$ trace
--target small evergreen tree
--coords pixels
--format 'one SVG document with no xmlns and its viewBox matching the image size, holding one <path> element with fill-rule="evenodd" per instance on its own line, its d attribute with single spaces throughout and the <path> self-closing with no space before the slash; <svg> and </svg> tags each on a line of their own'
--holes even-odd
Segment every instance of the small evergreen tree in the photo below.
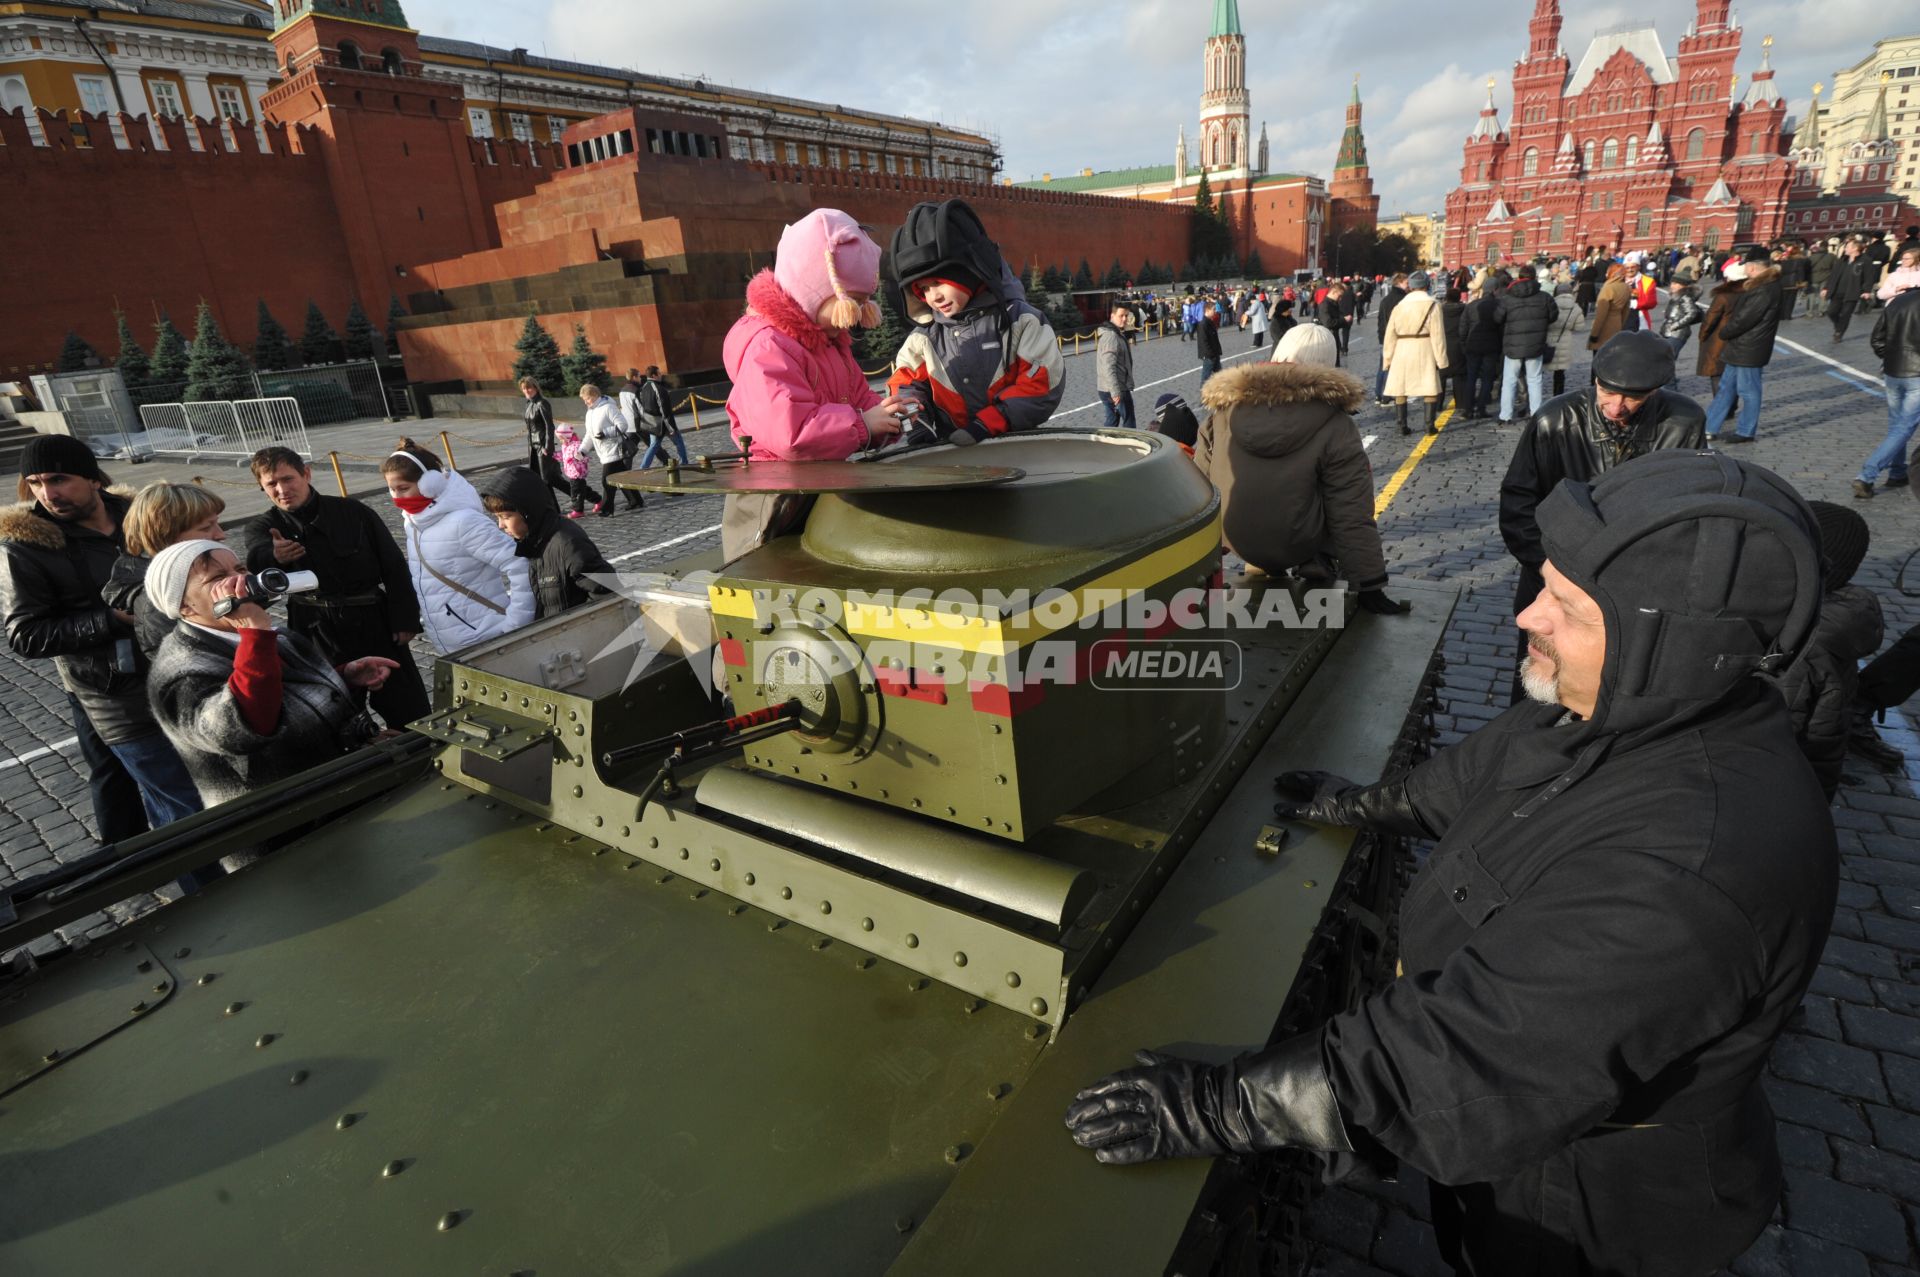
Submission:
<svg viewBox="0 0 1920 1277">
<path fill-rule="evenodd" d="M 256 342 L 253 351 L 253 364 L 257 369 L 275 371 L 296 368 L 299 362 L 297 353 L 286 330 L 272 315 L 264 299 L 258 301 Z"/>
<path fill-rule="evenodd" d="M 1071 288 L 1075 290 L 1085 290 L 1092 289 L 1095 285 L 1095 280 L 1088 261 L 1083 257 L 1071 280 Z"/>
<path fill-rule="evenodd" d="M 1086 321 L 1074 302 L 1070 293 L 1064 292 L 1058 295 L 1058 300 L 1045 311 L 1050 325 L 1057 335 L 1069 334 L 1086 327 Z"/>
<path fill-rule="evenodd" d="M 1257 247 L 1247 258 L 1245 264 L 1245 274 L 1251 280 L 1258 280 L 1263 279 L 1266 273 Z"/>
<path fill-rule="evenodd" d="M 875 292 L 874 299 L 880 310 L 880 323 L 872 328 L 860 330 L 854 339 L 856 354 L 861 365 L 866 368 L 890 364 L 906 339 L 908 328 L 897 301 L 897 289 L 884 285 Z"/>
<path fill-rule="evenodd" d="M 583 385 L 592 383 L 605 392 L 611 385 L 604 355 L 594 351 L 588 341 L 583 325 L 576 323 L 574 327 L 574 339 L 568 352 L 561 360 L 563 375 L 563 394 L 575 395 Z"/>
<path fill-rule="evenodd" d="M 124 312 L 116 309 L 115 314 L 118 351 L 114 366 L 120 371 L 124 383 L 129 391 L 138 390 L 151 380 L 150 366 L 147 354 L 134 338 Z"/>
<path fill-rule="evenodd" d="M 375 334 L 371 324 L 357 298 L 351 300 L 343 331 L 342 344 L 345 357 L 349 360 L 363 360 L 373 358 Z"/>
<path fill-rule="evenodd" d="M 1150 258 L 1144 260 L 1134 277 L 1136 283 L 1142 286 L 1149 286 L 1159 283 L 1158 271 Z"/>
<path fill-rule="evenodd" d="M 68 331 L 56 361 L 56 371 L 61 372 L 79 372 L 99 365 L 99 359 L 92 347 L 73 330 Z"/>
<path fill-rule="evenodd" d="M 164 309 L 155 325 L 155 345 L 149 368 L 150 384 L 165 385 L 185 381 L 187 374 L 188 353 L 185 338 L 172 323 Z"/>
<path fill-rule="evenodd" d="M 398 321 L 406 316 L 407 312 L 396 294 L 390 294 L 390 301 L 385 332 L 385 339 L 388 358 L 400 359 L 400 348 L 398 340 Z"/>
<path fill-rule="evenodd" d="M 253 388 L 245 355 L 222 336 L 208 304 L 203 300 L 199 305 L 196 320 L 196 334 L 188 356 L 185 401 L 229 400 L 250 397 Z"/>
<path fill-rule="evenodd" d="M 1125 268 L 1116 256 L 1101 278 L 1101 287 L 1108 288 L 1124 288 L 1128 281 L 1128 276 Z"/>
<path fill-rule="evenodd" d="M 1030 301 L 1039 298 L 1046 292 L 1042 269 L 1037 262 L 1031 266 L 1024 282 L 1024 287 Z M 1040 304 L 1035 300 L 1036 305 Z"/>
<path fill-rule="evenodd" d="M 565 375 L 557 342 L 540 323 L 535 313 L 530 310 L 521 334 L 514 345 L 518 355 L 513 366 L 511 375 L 516 383 L 524 377 L 532 377 L 547 396 L 557 396 L 564 392 Z"/>
<path fill-rule="evenodd" d="M 316 303 L 309 300 L 303 334 L 298 345 L 301 361 L 307 365 L 337 363 L 342 361 L 343 353 L 341 342 Z"/>
<path fill-rule="evenodd" d="M 1066 272 L 1058 266 L 1049 264 L 1043 273 L 1042 280 L 1045 292 L 1052 294 L 1066 291 L 1069 287 L 1069 278 Z"/>
</svg>

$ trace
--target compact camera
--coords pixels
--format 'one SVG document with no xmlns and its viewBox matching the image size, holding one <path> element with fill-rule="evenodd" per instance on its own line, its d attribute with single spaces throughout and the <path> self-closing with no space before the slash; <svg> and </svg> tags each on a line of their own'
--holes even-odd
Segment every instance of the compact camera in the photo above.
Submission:
<svg viewBox="0 0 1920 1277">
<path fill-rule="evenodd" d="M 310 592 L 318 588 L 317 575 L 310 571 L 287 571 L 276 568 L 269 568 L 257 573 L 250 573 L 245 578 L 246 593 L 242 597 L 220 599 L 214 606 L 215 617 L 225 617 L 241 604 L 250 603 L 265 606 L 277 598 L 290 594 Z"/>
</svg>

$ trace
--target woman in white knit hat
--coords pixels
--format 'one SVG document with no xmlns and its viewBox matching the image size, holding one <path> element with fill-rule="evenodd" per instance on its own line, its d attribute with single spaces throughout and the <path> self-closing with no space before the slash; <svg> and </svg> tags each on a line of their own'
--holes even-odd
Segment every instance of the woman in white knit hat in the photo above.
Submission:
<svg viewBox="0 0 1920 1277">
<path fill-rule="evenodd" d="M 1270 363 L 1245 364 L 1208 379 L 1200 397 L 1211 413 L 1200 429 L 1194 461 L 1220 491 L 1226 546 L 1257 569 L 1272 575 L 1294 572 L 1319 583 L 1342 577 L 1358 591 L 1361 606 L 1380 615 L 1408 610 L 1384 594 L 1387 573 L 1374 515 L 1371 469 L 1352 415 L 1365 401 L 1368 387 L 1335 364 L 1339 348 L 1332 332 L 1315 324 L 1290 329 L 1276 346 Z"/>
<path fill-rule="evenodd" d="M 149 703 L 163 731 L 184 762 L 208 808 L 366 744 L 378 731 L 363 709 L 364 692 L 380 687 L 398 663 L 382 657 L 363 657 L 335 668 L 307 638 L 277 630 L 265 610 L 248 596 L 247 575 L 232 551 L 212 540 L 189 540 L 166 547 L 153 557 L 145 578 L 147 597 L 157 611 L 176 624 L 157 649 L 148 679 Z"/>
</svg>

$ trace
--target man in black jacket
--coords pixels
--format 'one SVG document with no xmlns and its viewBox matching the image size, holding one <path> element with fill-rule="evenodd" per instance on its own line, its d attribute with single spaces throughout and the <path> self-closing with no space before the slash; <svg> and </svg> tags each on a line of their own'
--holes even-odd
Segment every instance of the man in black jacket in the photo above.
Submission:
<svg viewBox="0 0 1920 1277">
<path fill-rule="evenodd" d="M 1833 344 L 1839 344 L 1843 339 L 1853 313 L 1871 295 L 1867 281 L 1868 264 L 1862 255 L 1860 241 L 1850 236 L 1842 245 L 1840 256 L 1834 265 L 1823 295 L 1827 300 L 1827 315 L 1833 327 Z"/>
<path fill-rule="evenodd" d="M 1500 294 L 1505 285 L 1504 272 L 1488 272 L 1481 297 L 1466 304 L 1462 316 L 1462 345 L 1466 362 L 1467 394 L 1468 402 L 1465 412 L 1466 420 L 1482 420 L 1488 415 L 1488 400 L 1502 365 L 1504 344 L 1498 309 Z"/>
<path fill-rule="evenodd" d="M 1522 265 L 1515 282 L 1495 299 L 1493 313 L 1498 325 L 1503 361 L 1499 424 L 1508 426 L 1514 422 L 1516 389 L 1523 370 L 1526 376 L 1529 414 L 1539 411 L 1546 401 L 1543 391 L 1544 359 L 1549 352 L 1547 335 L 1559 313 L 1552 297 L 1539 287 L 1534 266 Z"/>
<path fill-rule="evenodd" d="M 1880 314 L 1870 336 L 1871 347 L 1882 363 L 1889 422 L 1886 438 L 1865 463 L 1853 486 L 1855 498 L 1868 499 L 1873 495 L 1873 483 L 1882 469 L 1889 471 L 1887 487 L 1908 486 L 1906 446 L 1920 424 L 1920 289 L 1909 288 L 1896 293 Z M 1903 269 L 1920 271 L 1920 247 L 1904 250 L 1898 264 Z"/>
<path fill-rule="evenodd" d="M 1781 271 L 1780 280 L 1781 286 L 1778 322 L 1784 322 L 1792 318 L 1797 298 L 1808 286 L 1811 276 L 1811 268 L 1808 258 L 1798 245 L 1788 245 L 1783 247 L 1778 263 Z"/>
<path fill-rule="evenodd" d="M 1773 352 L 1779 320 L 1780 268 L 1770 262 L 1767 250 L 1755 247 L 1746 253 L 1747 273 L 1717 334 L 1721 344 L 1722 375 L 1719 388 L 1708 408 L 1706 428 L 1708 436 L 1721 445 L 1752 443 L 1757 433 L 1762 402 L 1762 376 Z M 1720 429 L 1737 400 L 1739 413 L 1734 433 Z"/>
<path fill-rule="evenodd" d="M 245 524 L 246 566 L 252 573 L 274 567 L 315 572 L 319 589 L 286 598 L 290 631 L 310 637 L 337 663 L 370 656 L 395 660 L 399 666 L 368 699 L 388 726 L 401 727 L 430 712 L 429 699 L 408 646 L 421 629 L 419 606 L 404 555 L 379 515 L 360 502 L 313 491 L 309 466 L 291 449 L 272 446 L 253 454 L 251 469 L 273 507 Z"/>
<path fill-rule="evenodd" d="M 1220 370 L 1223 353 L 1218 328 L 1221 314 L 1215 302 L 1208 300 L 1202 306 L 1200 320 L 1195 331 L 1195 337 L 1200 365 L 1203 386 L 1208 378 Z"/>
<path fill-rule="evenodd" d="M 54 659 L 66 691 L 72 722 L 87 769 L 91 799 L 100 841 L 110 844 L 148 831 L 149 824 L 136 779 L 105 741 L 129 721 L 132 697 L 144 702 L 145 686 L 135 651 L 133 616 L 107 606 L 100 594 L 125 546 L 122 525 L 129 501 L 106 490 L 110 482 L 87 445 L 68 435 L 41 435 L 29 441 L 20 457 L 19 506 L 0 512 L 0 610 L 11 650 L 25 659 Z"/>
<path fill-rule="evenodd" d="M 1595 354 L 1593 387 L 1554 398 L 1526 422 L 1501 487 L 1499 519 L 1502 538 L 1519 565 L 1514 608 L 1516 615 L 1531 605 L 1542 589 L 1546 554 L 1537 520 L 1537 508 L 1564 480 L 1589 481 L 1627 461 L 1657 450 L 1705 448 L 1704 413 L 1692 399 L 1664 388 L 1673 375 L 1674 359 L 1670 343 L 1650 332 L 1617 333 Z M 1518 671 L 1526 656 L 1524 642 L 1518 646 L 1513 696 L 1517 702 L 1524 694 Z"/>
<path fill-rule="evenodd" d="M 1805 640 L 1819 603 L 1820 565 L 1813 516 L 1784 480 L 1720 454 L 1670 453 L 1639 459 L 1590 484 L 1567 482 L 1541 508 L 1550 587 L 1520 619 L 1530 632 L 1529 689 L 1534 697 L 1407 773 L 1361 787 L 1320 772 L 1282 775 L 1280 816 L 1438 841 L 1400 907 L 1400 979 L 1316 1029 L 1220 1065 L 1155 1055 L 1078 1093 L 1066 1117 L 1074 1138 L 1109 1163 L 1299 1148 L 1353 1155 L 1343 1164 L 1407 1162 L 1428 1176 L 1439 1249 L 1458 1272 L 1514 1274 L 1707 1274 L 1740 1254 L 1769 1222 L 1784 1179 L 1763 1081 L 1769 1049 L 1797 1010 L 1825 945 L 1838 882 L 1832 818 L 1776 692 L 1754 675 L 1782 666 Z"/>
<path fill-rule="evenodd" d="M 1379 407 L 1393 407 L 1392 402 L 1385 398 L 1385 384 L 1388 371 L 1384 354 L 1386 328 L 1393 309 L 1407 294 L 1408 277 L 1404 273 L 1393 275 L 1390 287 L 1382 296 L 1376 319 L 1377 337 L 1383 351 L 1381 365 L 1376 382 L 1375 404 Z"/>
</svg>

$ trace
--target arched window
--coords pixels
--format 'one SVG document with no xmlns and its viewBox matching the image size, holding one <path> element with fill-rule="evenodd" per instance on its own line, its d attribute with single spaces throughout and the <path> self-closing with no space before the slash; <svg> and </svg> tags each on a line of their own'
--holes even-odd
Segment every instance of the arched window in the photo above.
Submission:
<svg viewBox="0 0 1920 1277">
<path fill-rule="evenodd" d="M 1625 163 L 1629 168 L 1636 164 L 1639 150 L 1639 137 L 1632 136 L 1627 139 L 1625 150 Z"/>
<path fill-rule="evenodd" d="M 1596 144 L 1590 139 L 1583 144 L 1583 154 L 1584 168 L 1591 173 L 1594 167 Z"/>
<path fill-rule="evenodd" d="M 1684 244 L 1690 242 L 1691 234 L 1691 223 L 1690 218 L 1681 218 L 1676 225 L 1675 237 L 1679 243 Z"/>
<path fill-rule="evenodd" d="M 1652 234 L 1652 214 L 1649 208 L 1640 208 L 1637 213 L 1635 225 L 1635 236 L 1644 239 Z"/>
<path fill-rule="evenodd" d="M 1601 167 L 1608 170 L 1618 167 L 1619 157 L 1618 139 L 1609 138 L 1603 143 Z"/>
<path fill-rule="evenodd" d="M 1517 228 L 1514 232 L 1512 240 L 1512 252 L 1517 255 L 1523 253 L 1526 248 L 1526 236 L 1524 230 Z"/>
<path fill-rule="evenodd" d="M 1688 133 L 1687 138 L 1685 157 L 1687 161 L 1696 161 L 1704 158 L 1705 132 L 1703 128 L 1695 128 Z"/>
<path fill-rule="evenodd" d="M 1484 160 L 1478 162 L 1477 169 L 1477 181 L 1484 182 L 1487 180 L 1488 172 L 1488 162 Z"/>
<path fill-rule="evenodd" d="M 1470 251 L 1474 250 L 1477 246 L 1477 228 L 1473 226 L 1469 226 L 1467 230 L 1466 239 L 1466 248 Z"/>
<path fill-rule="evenodd" d="M 382 50 L 382 69 L 389 75 L 400 75 L 404 73 L 402 56 L 398 50 L 390 46 Z"/>
<path fill-rule="evenodd" d="M 1524 152 L 1522 158 L 1522 174 L 1529 177 L 1537 175 L 1539 166 L 1539 152 L 1537 148 L 1529 147 Z"/>
<path fill-rule="evenodd" d="M 359 49 L 352 41 L 340 41 L 337 47 L 338 62 L 341 67 L 348 69 L 360 70 L 362 65 Z"/>
<path fill-rule="evenodd" d="M 1549 244 L 1559 244 L 1564 239 L 1564 216 L 1556 213 L 1551 220 L 1550 227 Z"/>
</svg>

